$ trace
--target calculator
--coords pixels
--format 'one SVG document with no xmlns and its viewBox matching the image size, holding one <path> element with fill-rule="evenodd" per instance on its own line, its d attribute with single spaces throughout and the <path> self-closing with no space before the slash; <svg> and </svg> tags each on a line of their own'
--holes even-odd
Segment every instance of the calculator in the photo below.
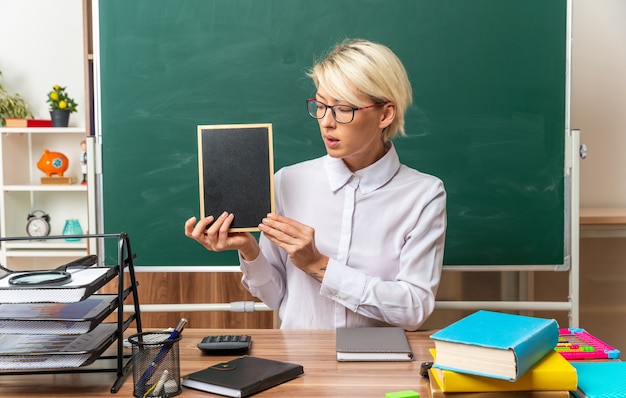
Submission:
<svg viewBox="0 0 626 398">
<path fill-rule="evenodd" d="M 206 354 L 213 355 L 229 355 L 244 354 L 248 352 L 251 344 L 251 336 L 247 335 L 211 335 L 203 338 L 201 342 L 197 344 L 197 347 Z"/>
</svg>

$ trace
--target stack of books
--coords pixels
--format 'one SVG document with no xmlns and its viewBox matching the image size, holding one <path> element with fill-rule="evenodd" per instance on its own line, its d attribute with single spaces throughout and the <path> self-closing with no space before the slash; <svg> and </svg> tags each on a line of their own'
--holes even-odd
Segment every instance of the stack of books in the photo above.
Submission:
<svg viewBox="0 0 626 398">
<path fill-rule="evenodd" d="M 39 119 L 17 118 L 5 118 L 6 127 L 52 127 L 52 120 Z"/>
<path fill-rule="evenodd" d="M 555 349 L 559 336 L 559 329 L 556 320 L 480 310 L 431 335 L 436 347 L 432 352 L 434 359 L 433 367 L 429 371 L 431 397 L 436 398 L 453 397 L 457 398 L 480 397 L 570 397 L 570 391 L 577 390 L 577 370 L 561 355 Z"/>
</svg>

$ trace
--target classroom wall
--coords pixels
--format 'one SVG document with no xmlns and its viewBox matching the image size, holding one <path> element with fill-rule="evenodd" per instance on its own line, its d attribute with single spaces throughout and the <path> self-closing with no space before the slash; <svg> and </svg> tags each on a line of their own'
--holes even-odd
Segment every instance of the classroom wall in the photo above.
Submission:
<svg viewBox="0 0 626 398">
<path fill-rule="evenodd" d="M 581 130 L 581 140 L 588 148 L 588 157 L 581 161 L 580 196 L 580 207 L 626 207 L 626 40 L 626 2 L 622 0 L 574 0 L 573 29 L 571 127 Z"/>
<path fill-rule="evenodd" d="M 587 146 L 588 151 L 587 158 L 580 161 L 580 207 L 626 207 L 626 44 L 626 23 L 626 2 L 622 0 L 574 0 L 573 29 L 571 126 L 581 130 L 581 142 Z M 626 285 L 626 238 L 581 238 L 580 243 L 580 322 L 582 326 L 626 353 L 626 296 L 624 292 Z M 548 281 L 545 286 L 539 287 L 546 291 L 555 286 Z"/>
<path fill-rule="evenodd" d="M 67 93 L 78 103 L 78 113 L 73 113 L 70 118 L 69 127 L 85 127 L 85 91 L 83 17 L 82 0 L 0 0 L 0 70 L 2 74 L 1 83 L 10 94 L 19 93 L 27 102 L 35 117 L 49 119 L 47 95 L 55 84 L 67 87 Z"/>
</svg>

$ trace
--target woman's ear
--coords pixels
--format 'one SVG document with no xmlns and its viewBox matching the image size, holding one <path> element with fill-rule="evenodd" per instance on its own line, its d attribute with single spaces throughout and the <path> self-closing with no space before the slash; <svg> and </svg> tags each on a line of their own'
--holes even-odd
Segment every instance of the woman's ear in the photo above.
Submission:
<svg viewBox="0 0 626 398">
<path fill-rule="evenodd" d="M 393 103 L 389 102 L 384 105 L 380 120 L 379 127 L 383 129 L 387 127 L 392 123 L 395 118 L 396 114 L 396 105 Z"/>
</svg>

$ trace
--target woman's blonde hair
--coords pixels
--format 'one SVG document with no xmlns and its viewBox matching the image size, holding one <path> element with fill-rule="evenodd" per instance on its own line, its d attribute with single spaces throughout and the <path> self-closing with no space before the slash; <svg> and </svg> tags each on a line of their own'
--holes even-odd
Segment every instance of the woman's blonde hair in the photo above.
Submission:
<svg viewBox="0 0 626 398">
<path fill-rule="evenodd" d="M 308 73 L 317 88 L 321 86 L 335 99 L 346 101 L 357 106 L 363 106 L 367 105 L 356 96 L 361 93 L 369 97 L 375 103 L 385 103 L 390 102 L 396 105 L 396 113 L 394 121 L 383 131 L 383 140 L 387 141 L 398 135 L 405 135 L 404 126 L 404 119 L 406 111 L 412 102 L 412 88 L 405 69 L 398 57 L 387 46 L 361 39 L 348 39 L 339 44 L 322 60 L 316 63 Z"/>
</svg>

